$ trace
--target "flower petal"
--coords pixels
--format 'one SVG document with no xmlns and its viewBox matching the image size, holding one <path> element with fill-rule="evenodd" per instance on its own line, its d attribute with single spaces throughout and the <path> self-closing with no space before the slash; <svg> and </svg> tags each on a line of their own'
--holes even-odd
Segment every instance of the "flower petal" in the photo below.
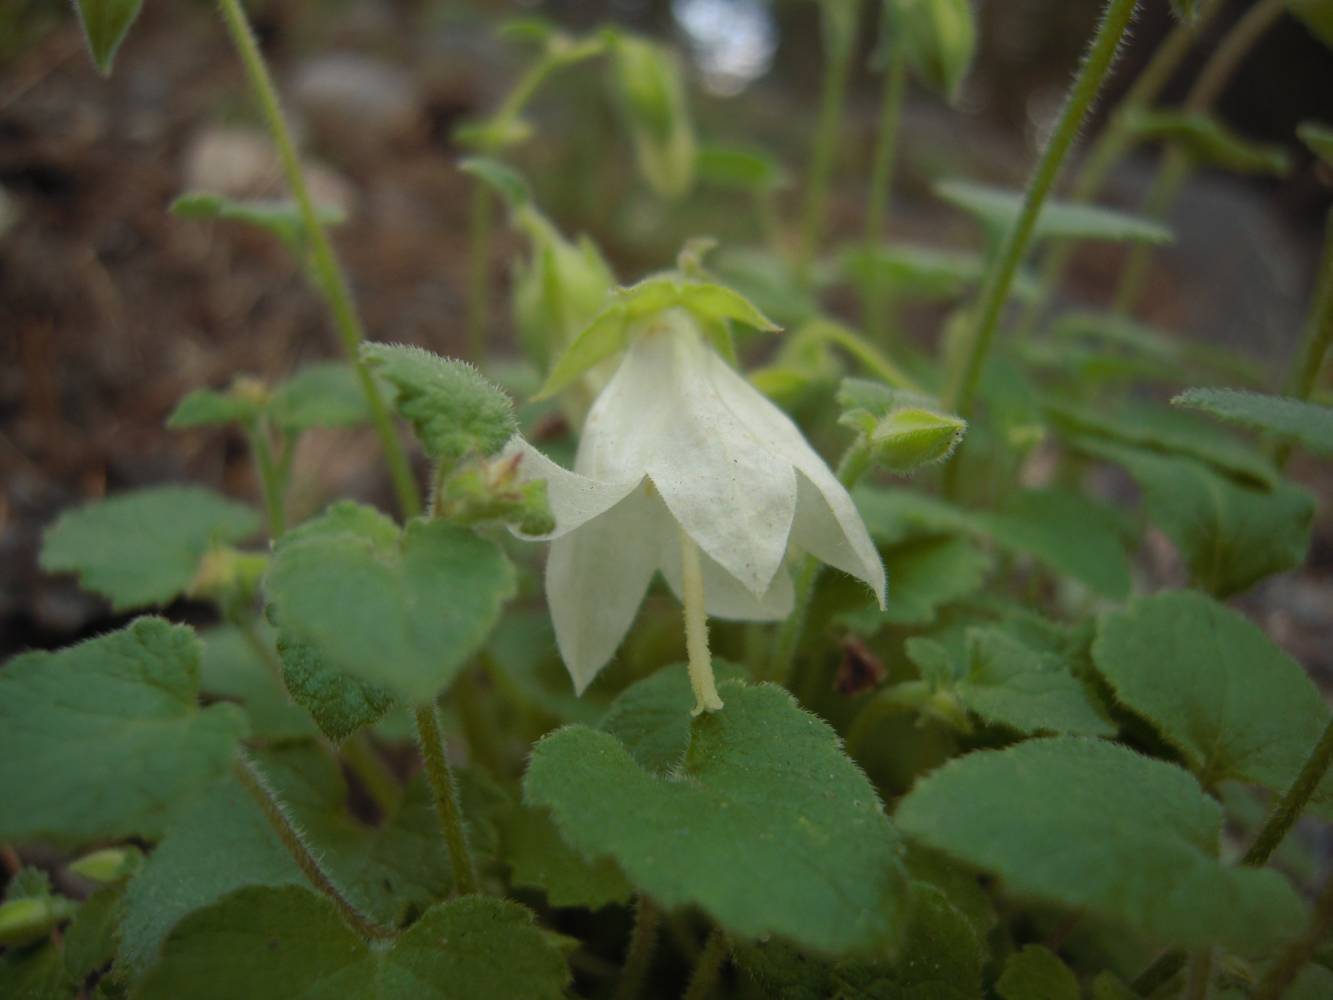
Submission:
<svg viewBox="0 0 1333 1000">
<path fill-rule="evenodd" d="M 705 608 L 708 615 L 722 620 L 745 621 L 779 621 L 789 616 L 794 606 L 794 591 L 790 576 L 785 568 L 780 569 L 763 595 L 756 596 L 708 555 L 702 552 L 700 561 L 704 585 Z M 661 540 L 659 567 L 672 592 L 682 600 L 681 554 L 678 540 L 669 538 L 664 534 Z"/>
<path fill-rule="evenodd" d="M 736 416 L 728 391 L 734 383 L 719 384 L 712 372 L 725 364 L 706 346 L 690 318 L 674 311 L 659 316 L 660 329 L 645 331 L 632 343 L 619 370 L 589 413 L 576 466 L 580 473 L 607 481 L 646 471 L 670 511 L 702 550 L 758 597 L 764 596 L 783 561 L 796 508 L 795 472 Z"/>
<path fill-rule="evenodd" d="M 552 542 L 546 569 L 546 591 L 560 654 L 573 679 L 576 692 L 580 695 L 613 655 L 630 628 L 654 574 L 660 536 L 667 531 L 675 535 L 674 525 L 666 526 L 661 523 L 660 505 L 644 489 L 632 493 L 611 509 Z"/>
<path fill-rule="evenodd" d="M 522 483 L 540 479 L 547 481 L 548 500 L 556 523 L 555 531 L 542 535 L 528 535 L 514 532 L 527 540 L 547 540 L 559 538 L 616 506 L 640 484 L 642 477 L 611 482 L 600 481 L 569 471 L 552 461 L 517 434 L 505 447 L 502 457 L 520 456 L 517 477 Z"/>
<path fill-rule="evenodd" d="M 864 581 L 873 589 L 881 610 L 886 604 L 886 576 L 882 561 L 850 496 L 837 479 L 824 467 L 825 482 L 821 483 L 802 472 L 798 477 L 798 507 L 791 538 L 792 544 L 830 565 Z"/>
</svg>

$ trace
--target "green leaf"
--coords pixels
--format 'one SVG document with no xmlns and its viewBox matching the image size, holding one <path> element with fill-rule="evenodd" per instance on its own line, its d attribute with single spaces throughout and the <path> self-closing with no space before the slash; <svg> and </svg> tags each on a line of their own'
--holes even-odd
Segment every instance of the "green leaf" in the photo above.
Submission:
<svg viewBox="0 0 1333 1000">
<path fill-rule="evenodd" d="M 295 202 L 282 200 L 238 200 L 210 192 L 192 192 L 177 197 L 169 209 L 174 216 L 189 219 L 213 219 L 238 222 L 264 230 L 279 238 L 294 256 L 303 257 L 306 243 L 305 225 L 299 207 Z M 316 213 L 319 222 L 325 226 L 339 225 L 347 219 L 342 209 L 332 206 L 316 206 Z"/>
<path fill-rule="evenodd" d="M 233 391 L 222 392 L 206 389 L 197 389 L 187 394 L 167 419 L 166 427 L 173 430 L 232 424 L 244 425 L 257 418 L 263 411 L 262 401 L 251 394 Z"/>
<path fill-rule="evenodd" d="M 1151 721 L 1208 788 L 1228 780 L 1254 783 L 1280 793 L 1288 789 L 1328 724 L 1329 711 L 1319 691 L 1302 669 L 1249 620 L 1198 593 L 1174 592 L 1133 600 L 1125 609 L 1103 616 L 1092 650 L 1095 664 L 1122 704 Z M 1316 799 L 1325 810 L 1333 809 L 1333 781 L 1323 782 Z"/>
<path fill-rule="evenodd" d="M 142 0 L 76 0 L 76 10 L 94 63 L 103 76 L 109 76 L 118 50 L 141 9 Z"/>
<path fill-rule="evenodd" d="M 511 870 L 511 883 L 515 886 L 543 891 L 552 907 L 584 907 L 595 910 L 612 903 L 626 903 L 633 894 L 633 889 L 614 863 L 606 858 L 590 863 L 565 843 L 546 811 L 516 804 L 499 822 L 504 857 Z"/>
<path fill-rule="evenodd" d="M 1313 35 L 1333 49 L 1333 0 L 1287 0 L 1287 8 L 1290 13 L 1302 22 Z"/>
<path fill-rule="evenodd" d="M 1054 952 L 1041 945 L 1028 945 L 1009 958 L 996 985 L 997 992 L 1005 1000 L 1081 1000 L 1081 993 L 1077 977 Z"/>
<path fill-rule="evenodd" d="M 1118 920 L 1158 942 L 1189 947 L 1219 945 L 1243 950 L 1269 948 L 1297 931 L 1303 922 L 1302 905 L 1289 884 L 1273 871 L 1227 867 L 1217 859 L 1222 810 L 1186 771 L 1107 742 L 1074 737 L 1030 740 L 1004 750 L 975 752 L 953 760 L 923 779 L 901 803 L 895 818 L 902 829 L 925 844 L 1001 878 L 1010 893 Z"/>
<path fill-rule="evenodd" d="M 0 801 L 0 840 L 50 839 L 72 844 L 137 836 L 155 839 L 182 803 L 230 766 L 236 742 L 245 732 L 244 716 L 232 706 L 197 707 L 201 647 L 191 629 L 156 618 L 142 618 L 121 630 L 54 653 L 30 652 L 11 660 L 0 673 Z"/>
<path fill-rule="evenodd" d="M 978 285 L 985 275 L 986 261 L 982 255 L 964 251 L 949 251 L 910 244 L 885 244 L 874 246 L 856 243 L 839 252 L 833 267 L 826 269 L 828 279 L 843 273 L 861 288 L 876 284 L 887 286 L 894 300 L 948 301 L 961 298 Z M 1036 285 L 1030 275 L 1020 272 L 1016 277 L 1012 295 L 1020 301 L 1030 300 L 1036 293 Z"/>
<path fill-rule="evenodd" d="M 343 362 L 320 362 L 304 366 L 291 378 L 275 389 L 267 411 L 277 428 L 291 433 L 298 433 L 316 427 L 335 428 L 362 425 L 370 422 L 370 412 L 364 391 L 352 366 Z"/>
<path fill-rule="evenodd" d="M 1300 138 L 1315 155 L 1327 166 L 1333 166 L 1333 128 L 1316 121 L 1308 121 L 1301 124 L 1296 131 Z"/>
<path fill-rule="evenodd" d="M 1070 350 L 1067 340 L 1091 340 L 1101 354 L 1115 352 L 1146 363 L 1146 367 L 1135 373 L 1145 377 L 1174 379 L 1182 377 L 1187 369 L 1202 368 L 1242 383 L 1259 384 L 1264 381 L 1262 370 L 1255 360 L 1211 345 L 1194 343 L 1184 336 L 1149 326 L 1116 314 L 1090 311 L 1074 311 L 1062 315 L 1053 322 L 1051 330 L 1054 340 L 1061 341 L 1056 348 L 1058 354 Z"/>
<path fill-rule="evenodd" d="M 380 720 L 396 703 L 393 693 L 386 687 L 350 673 L 329 667 L 321 657 L 316 647 L 286 635 L 280 635 L 276 645 L 282 667 L 282 680 L 290 696 L 313 720 L 325 737 L 338 744 L 357 731 Z"/>
<path fill-rule="evenodd" d="M 1025 735 L 1052 733 L 1098 736 L 1114 735 L 1116 728 L 1099 708 L 1089 691 L 1060 658 L 1031 648 L 1000 628 L 969 629 L 967 640 L 968 669 L 954 689 L 963 705 L 989 723 L 1003 725 Z"/>
<path fill-rule="evenodd" d="M 64 935 L 63 959 L 67 973 L 74 982 L 82 983 L 94 972 L 110 964 L 115 955 L 123 897 L 123 886 L 101 888 L 82 903 Z"/>
<path fill-rule="evenodd" d="M 458 164 L 459 170 L 475 177 L 482 181 L 504 200 L 505 204 L 511 212 L 532 201 L 531 187 L 526 179 L 519 171 L 502 161 L 491 157 L 474 156 L 461 159 Z"/>
<path fill-rule="evenodd" d="M 308 647 L 324 667 L 352 675 L 393 692 L 409 704 L 427 704 L 446 688 L 498 621 L 501 607 L 515 592 L 514 569 L 497 545 L 464 528 L 443 522 L 416 520 L 392 546 L 385 538 L 338 531 L 298 534 L 278 547 L 265 586 L 271 617 L 286 643 Z"/>
<path fill-rule="evenodd" d="M 977 29 L 972 0 L 888 0 L 885 7 L 886 17 L 884 23 L 886 35 L 880 42 L 881 59 L 892 59 L 899 53 L 904 53 L 917 77 L 925 84 L 951 101 L 955 100 L 972 63 L 976 48 Z"/>
<path fill-rule="evenodd" d="M 412 425 L 428 455 L 437 461 L 451 464 L 473 455 L 492 455 L 500 451 L 517 430 L 512 403 L 506 394 L 466 362 L 438 356 L 417 347 L 368 343 L 361 346 L 361 357 L 397 390 L 396 408 Z"/>
<path fill-rule="evenodd" d="M 1109 242 L 1131 242 L 1155 245 L 1170 243 L 1173 239 L 1171 231 L 1158 222 L 1094 206 L 1048 199 L 1042 208 L 1032 235 L 1033 243 L 1045 239 L 1086 240 Z M 1023 203 L 1022 193 L 956 180 L 946 180 L 935 183 L 934 191 L 942 199 L 972 214 L 997 238 L 1002 237 L 1018 219 Z"/>
<path fill-rule="evenodd" d="M 1130 133 L 1139 140 L 1167 142 L 1176 145 L 1198 164 L 1215 166 L 1239 173 L 1282 176 L 1289 171 L 1291 164 L 1287 151 L 1281 147 L 1249 140 L 1235 132 L 1214 116 L 1199 112 L 1135 109 L 1128 118 L 1126 125 Z"/>
<path fill-rule="evenodd" d="M 1268 395 L 1240 390 L 1220 388 L 1195 388 L 1180 394 L 1171 400 L 1172 405 L 1198 409 L 1222 420 L 1296 441 L 1311 452 L 1333 456 L 1333 408 L 1290 397 Z"/>
<path fill-rule="evenodd" d="M 703 145 L 699 150 L 696 165 L 700 181 L 724 189 L 767 195 L 790 184 L 790 175 L 777 159 L 761 147 L 711 143 Z"/>
<path fill-rule="evenodd" d="M 304 888 L 245 888 L 181 922 L 166 942 L 161 959 L 137 994 L 143 998 L 218 1000 L 287 1000 L 325 996 L 406 998 L 427 996 L 441 1000 L 471 1000 L 486 996 L 560 1000 L 570 976 L 560 951 L 534 923 L 531 913 L 514 902 L 473 895 L 434 905 L 406 931 L 386 945 L 371 945 L 346 925 L 331 902 Z"/>
<path fill-rule="evenodd" d="M 838 615 L 835 621 L 859 634 L 871 637 L 886 625 L 905 626 L 929 625 L 935 621 L 940 609 L 978 591 L 993 568 L 993 557 L 965 538 L 953 536 L 915 538 L 884 552 L 885 569 L 890 583 L 890 599 L 883 611 L 869 601 L 864 607 Z"/>
<path fill-rule="evenodd" d="M 1149 518 L 1161 528 L 1182 553 L 1194 581 L 1220 598 L 1242 591 L 1263 577 L 1298 566 L 1305 560 L 1314 506 L 1309 494 L 1282 481 L 1271 492 L 1242 485 L 1185 456 L 1170 457 L 1085 437 L 1076 444 L 1082 450 L 1124 467 L 1142 488 Z"/>
<path fill-rule="evenodd" d="M 79 987 L 68 975 L 60 948 L 51 944 L 28 949 L 11 949 L 0 955 L 0 995 L 9 1000 L 50 1000 L 75 996 Z"/>
<path fill-rule="evenodd" d="M 305 710 L 291 701 L 278 675 L 281 666 L 268 634 L 257 629 L 253 640 L 238 626 L 221 626 L 202 633 L 203 649 L 200 665 L 200 692 L 206 699 L 233 702 L 239 705 L 248 718 L 250 734 L 258 740 L 278 742 L 315 736 L 315 729 Z"/>
<path fill-rule="evenodd" d="M 261 520 L 254 510 L 200 487 L 167 485 L 121 494 L 65 511 L 44 535 L 40 564 L 48 572 L 75 572 L 84 587 L 108 598 L 116 611 L 167 603 L 188 591 L 203 557 L 213 545 L 238 542 L 258 532 Z"/>
<path fill-rule="evenodd" d="M 866 776 L 841 752 L 834 731 L 798 708 L 789 694 L 773 686 L 748 687 L 736 681 L 721 685 L 726 709 L 694 719 L 690 746 L 679 774 L 666 778 L 645 770 L 613 735 L 576 725 L 559 730 L 535 746 L 524 782 L 525 802 L 549 808 L 564 839 L 587 858 L 613 857 L 631 883 L 667 909 L 696 904 L 731 933 L 746 938 L 772 933 L 820 951 L 841 952 L 872 947 L 893 937 L 902 926 L 905 886 L 894 833 Z"/>
</svg>

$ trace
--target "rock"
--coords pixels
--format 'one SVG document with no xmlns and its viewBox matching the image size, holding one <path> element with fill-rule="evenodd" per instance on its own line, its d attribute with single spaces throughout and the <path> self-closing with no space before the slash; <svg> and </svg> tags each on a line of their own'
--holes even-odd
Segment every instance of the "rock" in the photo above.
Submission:
<svg viewBox="0 0 1333 1000">
<path fill-rule="evenodd" d="M 362 55 L 344 52 L 319 56 L 307 62 L 297 71 L 292 88 L 294 103 L 305 119 L 314 139 L 340 156 L 360 160 L 382 155 L 384 147 L 410 137 L 421 125 L 421 98 L 410 76 L 398 67 Z"/>
</svg>

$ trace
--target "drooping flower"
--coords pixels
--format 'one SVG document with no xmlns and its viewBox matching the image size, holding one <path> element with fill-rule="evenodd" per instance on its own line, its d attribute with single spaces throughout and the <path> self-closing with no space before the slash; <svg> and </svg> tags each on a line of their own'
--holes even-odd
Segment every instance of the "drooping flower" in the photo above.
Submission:
<svg viewBox="0 0 1333 1000">
<path fill-rule="evenodd" d="M 659 571 L 686 606 L 687 640 L 704 642 L 702 612 L 724 619 L 763 621 L 784 619 L 793 609 L 794 593 L 786 562 L 801 551 L 866 582 L 883 606 L 886 580 L 881 560 L 848 493 L 791 420 L 730 367 L 707 343 L 693 314 L 676 307 L 655 315 L 635 333 L 614 376 L 595 401 L 584 426 L 573 473 L 555 464 L 518 438 L 509 446 L 524 453 L 522 476 L 545 479 L 556 524 L 546 571 L 546 589 L 560 652 L 580 694 L 612 657 L 631 626 L 652 579 Z M 721 708 L 710 676 L 698 676 L 696 650 L 691 648 L 691 671 L 699 710 Z M 691 628 L 691 603 L 697 605 L 698 619 Z"/>
</svg>

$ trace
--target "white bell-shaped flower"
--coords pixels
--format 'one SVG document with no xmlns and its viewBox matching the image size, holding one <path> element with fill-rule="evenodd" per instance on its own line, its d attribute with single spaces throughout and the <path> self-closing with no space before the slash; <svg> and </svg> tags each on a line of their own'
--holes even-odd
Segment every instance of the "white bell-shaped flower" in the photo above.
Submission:
<svg viewBox="0 0 1333 1000">
<path fill-rule="evenodd" d="M 509 447 L 523 453 L 520 477 L 546 480 L 555 526 L 546 573 L 546 590 L 561 655 L 580 694 L 612 657 L 631 626 L 655 573 L 659 571 L 689 611 L 701 582 L 706 614 L 729 620 L 782 620 L 793 611 L 793 585 L 784 563 L 793 551 L 806 553 L 867 583 L 883 607 L 886 581 L 882 562 L 848 493 L 791 420 L 718 356 L 701 335 L 695 319 L 681 308 L 659 313 L 630 343 L 616 373 L 595 401 L 584 426 L 573 473 L 560 467 L 518 438 Z M 714 695 L 700 698 L 700 707 L 721 708 Z"/>
</svg>

